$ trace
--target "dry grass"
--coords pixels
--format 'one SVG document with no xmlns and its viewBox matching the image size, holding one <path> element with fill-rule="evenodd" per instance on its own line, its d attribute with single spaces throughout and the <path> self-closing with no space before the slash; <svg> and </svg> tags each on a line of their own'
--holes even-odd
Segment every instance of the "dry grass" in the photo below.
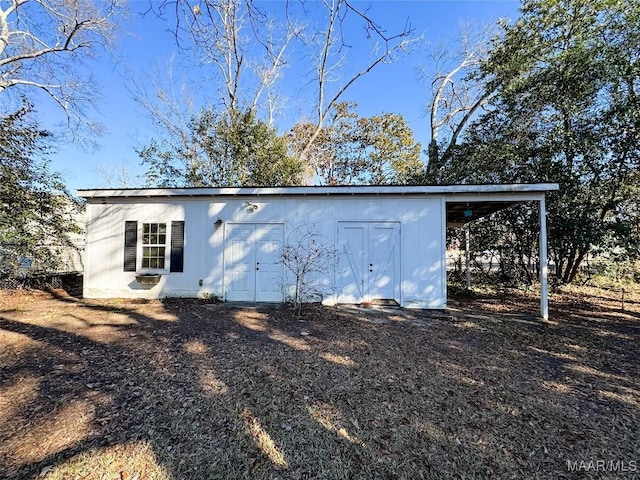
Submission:
<svg viewBox="0 0 640 480">
<path fill-rule="evenodd" d="M 639 472 L 567 471 L 567 461 L 618 461 L 628 468 L 640 464 L 640 295 L 628 293 L 624 312 L 615 291 L 583 289 L 554 295 L 550 321 L 535 319 L 536 298 L 516 295 L 455 299 L 447 316 L 426 312 L 368 312 L 312 306 L 300 320 L 287 309 L 242 309 L 183 300 L 163 302 L 81 301 L 63 295 L 0 293 L 0 477 L 63 479 L 174 479 L 281 478 L 285 479 L 400 478 L 631 478 Z"/>
</svg>

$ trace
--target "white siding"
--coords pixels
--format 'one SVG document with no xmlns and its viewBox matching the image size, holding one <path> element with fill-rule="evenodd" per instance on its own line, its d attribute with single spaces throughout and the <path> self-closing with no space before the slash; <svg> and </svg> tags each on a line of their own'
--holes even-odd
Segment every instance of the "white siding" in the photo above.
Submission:
<svg viewBox="0 0 640 480">
<path fill-rule="evenodd" d="M 446 304 L 446 276 L 444 260 L 444 196 L 359 196 L 349 195 L 320 197 L 289 196 L 194 198 L 177 197 L 139 198 L 112 198 L 104 205 L 99 198 L 89 200 L 87 207 L 86 259 L 84 286 L 84 295 L 88 298 L 123 297 L 128 298 L 154 298 L 168 296 L 194 296 L 215 295 L 221 298 L 225 296 L 225 228 L 227 223 L 284 223 L 284 242 L 293 229 L 300 225 L 313 225 L 329 243 L 336 244 L 338 232 L 338 222 L 400 222 L 400 297 L 402 306 L 416 308 L 444 308 Z M 166 272 L 158 285 L 151 288 L 139 285 L 135 279 L 135 272 L 123 272 L 124 224 L 132 219 L 140 223 L 185 221 L 184 273 Z M 328 286 L 329 293 L 322 299 L 326 304 L 336 301 L 335 272 L 331 271 L 318 280 Z M 218 229 L 214 224 L 219 217 L 224 223 Z M 257 209 L 246 208 L 247 201 L 257 205 Z"/>
</svg>

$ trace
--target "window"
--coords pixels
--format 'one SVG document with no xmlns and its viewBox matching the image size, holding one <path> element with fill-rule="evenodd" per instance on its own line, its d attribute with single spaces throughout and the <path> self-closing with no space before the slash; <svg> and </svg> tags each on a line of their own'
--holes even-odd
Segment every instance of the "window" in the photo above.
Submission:
<svg viewBox="0 0 640 480">
<path fill-rule="evenodd" d="M 139 223 L 135 221 L 126 221 L 124 225 L 124 272 L 135 272 L 139 269 L 166 269 L 166 258 L 167 248 L 170 248 L 168 257 L 170 272 L 184 272 L 185 221 L 171 221 L 169 231 L 168 231 L 169 224 L 157 222 L 151 223 L 142 223 L 142 240 L 139 244 Z M 142 258 L 138 259 L 140 252 L 142 253 Z M 170 245 L 166 245 L 169 239 Z"/>
<path fill-rule="evenodd" d="M 142 268 L 161 269 L 165 269 L 166 229 L 166 223 L 143 223 L 142 260 Z"/>
</svg>

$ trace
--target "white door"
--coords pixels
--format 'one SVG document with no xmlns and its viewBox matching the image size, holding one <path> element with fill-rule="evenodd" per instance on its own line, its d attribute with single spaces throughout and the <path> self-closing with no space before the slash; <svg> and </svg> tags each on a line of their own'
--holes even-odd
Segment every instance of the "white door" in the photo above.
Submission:
<svg viewBox="0 0 640 480">
<path fill-rule="evenodd" d="M 255 225 L 251 224 L 228 224 L 227 237 L 225 252 L 226 279 L 227 289 L 226 299 L 232 301 L 255 301 L 255 286 L 256 276 L 254 271 L 255 267 L 255 253 L 251 247 L 255 231 Z"/>
<path fill-rule="evenodd" d="M 228 224 L 225 254 L 225 260 L 226 300 L 233 301 L 281 302 L 283 298 L 282 284 L 283 278 L 283 266 L 278 260 L 278 253 L 283 243 L 284 228 L 282 224 Z"/>
<path fill-rule="evenodd" d="M 400 304 L 400 224 L 396 222 L 338 222 L 338 260 L 337 277 L 338 303 L 354 303 L 369 302 L 375 300 L 394 300 Z"/>
<path fill-rule="evenodd" d="M 369 224 L 369 248 L 368 252 L 369 258 L 369 287 L 368 291 L 370 300 L 381 299 L 394 300 L 400 304 L 400 243 L 399 239 L 400 227 L 399 223 L 387 222 Z"/>
<path fill-rule="evenodd" d="M 338 303 L 360 303 L 364 301 L 366 292 L 365 283 L 365 263 L 367 259 L 367 246 L 368 228 L 366 223 L 338 223 L 338 262 L 337 273 Z"/>
<path fill-rule="evenodd" d="M 256 256 L 256 301 L 261 302 L 283 302 L 283 266 L 280 262 L 278 256 L 283 243 L 284 229 L 282 224 L 258 224 L 256 227 L 256 237 L 257 241 Z"/>
</svg>

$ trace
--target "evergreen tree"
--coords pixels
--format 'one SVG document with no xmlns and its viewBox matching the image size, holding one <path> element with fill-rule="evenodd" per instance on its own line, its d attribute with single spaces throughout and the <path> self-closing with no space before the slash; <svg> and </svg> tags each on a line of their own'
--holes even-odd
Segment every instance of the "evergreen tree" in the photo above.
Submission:
<svg viewBox="0 0 640 480">
<path fill-rule="evenodd" d="M 174 187 L 198 187 L 298 185 L 302 180 L 302 162 L 288 155 L 286 139 L 280 136 L 264 122 L 255 118 L 254 113 L 250 110 L 234 115 L 219 115 L 209 109 L 205 109 L 190 121 L 187 136 L 168 138 L 161 142 L 154 142 L 138 152 L 147 168 L 147 184 L 151 186 Z"/>
<path fill-rule="evenodd" d="M 39 270 L 50 271 L 59 265 L 62 251 L 73 246 L 69 234 L 81 232 L 74 220 L 74 213 L 78 211 L 79 205 L 68 193 L 59 174 L 51 172 L 48 167 L 47 155 L 51 150 L 51 134 L 40 129 L 31 117 L 33 107 L 25 102 L 20 110 L 0 119 L 0 274 L 17 274 L 22 258 L 33 262 L 32 267 Z"/>
<path fill-rule="evenodd" d="M 477 120 L 447 166 L 445 177 L 447 181 L 483 182 L 559 182 L 560 190 L 549 197 L 549 247 L 559 281 L 572 283 L 589 253 L 595 248 L 604 247 L 604 241 L 633 250 L 626 232 L 637 231 L 637 197 L 640 162 L 640 103 L 637 93 L 640 81 L 640 3 L 619 0 L 528 0 L 523 3 L 522 15 L 516 23 L 505 28 L 504 36 L 495 46 L 483 68 L 488 91 L 495 91 L 487 113 Z"/>
</svg>

